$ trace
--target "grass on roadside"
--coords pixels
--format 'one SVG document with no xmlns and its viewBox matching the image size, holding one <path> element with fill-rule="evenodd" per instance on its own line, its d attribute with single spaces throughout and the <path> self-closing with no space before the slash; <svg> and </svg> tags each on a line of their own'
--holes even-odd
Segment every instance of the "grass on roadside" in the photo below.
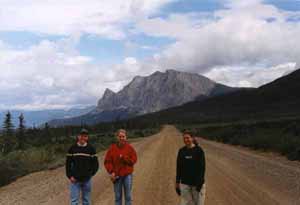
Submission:
<svg viewBox="0 0 300 205">
<path fill-rule="evenodd" d="M 37 147 L 33 146 L 28 148 L 24 150 L 19 150 L 13 151 L 5 155 L 0 155 L 0 186 L 5 185 L 13 181 L 19 177 L 26 175 L 30 173 L 47 169 L 54 169 L 61 166 L 65 165 L 65 155 L 70 147 L 75 141 L 75 137 L 71 137 L 67 138 L 61 137 L 59 141 L 51 144 L 46 144 L 46 145 Z M 115 142 L 116 139 L 113 132 L 106 132 L 108 133 L 95 134 L 91 134 L 89 138 L 90 143 L 96 147 L 97 152 L 105 150 L 111 143 Z M 154 134 L 158 132 L 160 128 L 147 128 L 149 129 L 137 130 L 128 130 L 128 139 L 136 139 L 146 137 Z"/>
</svg>

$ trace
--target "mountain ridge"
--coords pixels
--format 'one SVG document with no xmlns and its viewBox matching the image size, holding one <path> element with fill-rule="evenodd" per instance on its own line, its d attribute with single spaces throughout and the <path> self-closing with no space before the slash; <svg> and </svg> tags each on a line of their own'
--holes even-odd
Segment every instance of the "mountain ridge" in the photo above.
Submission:
<svg viewBox="0 0 300 205">
<path fill-rule="evenodd" d="M 193 100 L 201 95 L 210 96 L 213 92 L 216 96 L 219 92 L 214 89 L 221 90 L 220 93 L 225 93 L 234 89 L 233 88 L 220 84 L 216 83 L 208 78 L 195 73 L 180 72 L 178 71 L 169 69 L 164 72 L 157 71 L 148 76 L 143 77 L 139 76 L 134 77 L 132 81 L 116 94 L 108 89 L 107 88 L 103 96 L 98 102 L 97 111 L 111 110 L 123 108 L 131 109 L 132 108 L 136 108 L 140 109 L 140 114 L 158 111 L 167 108 L 179 105 Z"/>
<path fill-rule="evenodd" d="M 135 116 L 155 112 L 172 107 L 178 106 L 194 100 L 202 100 L 210 97 L 235 91 L 238 89 L 217 83 L 204 76 L 194 73 L 182 72 L 170 69 L 163 72 L 157 71 L 147 76 L 136 76 L 118 92 L 114 92 L 108 88 L 107 88 L 98 102 L 95 110 L 83 116 L 71 119 L 50 121 L 51 125 L 57 126 L 82 122 L 93 124 L 100 122 L 106 122 L 129 118 Z M 201 99 L 197 98 L 201 95 Z M 88 118 L 95 119 L 94 121 Z"/>
<path fill-rule="evenodd" d="M 300 87 L 300 68 L 291 73 L 259 87 L 260 88 L 241 89 L 235 92 L 225 94 L 213 97 L 200 101 L 195 101 L 189 102 L 183 105 L 171 108 L 137 117 L 133 120 L 155 121 L 159 121 L 163 123 L 176 123 L 183 122 L 190 123 L 213 122 L 225 122 L 229 121 L 265 119 L 285 117 L 294 117 L 300 115 L 300 95 L 299 91 Z"/>
</svg>

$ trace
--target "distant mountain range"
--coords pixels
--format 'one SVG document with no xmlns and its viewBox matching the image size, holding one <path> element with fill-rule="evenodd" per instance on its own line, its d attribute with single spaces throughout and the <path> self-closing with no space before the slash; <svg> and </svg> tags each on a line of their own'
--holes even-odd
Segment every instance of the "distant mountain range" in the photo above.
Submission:
<svg viewBox="0 0 300 205">
<path fill-rule="evenodd" d="M 19 117 L 22 112 L 23 114 L 25 119 L 25 123 L 27 127 L 38 126 L 42 125 L 44 123 L 49 121 L 53 119 L 62 118 L 67 119 L 65 118 L 70 118 L 82 115 L 88 113 L 93 110 L 94 110 L 96 106 L 87 106 L 89 107 L 81 108 L 71 108 L 66 110 L 62 109 L 53 109 L 36 111 L 16 110 L 9 110 L 12 115 L 12 121 L 16 128 L 18 125 L 18 117 Z M 0 120 L 2 123 L 7 112 L 7 110 L 0 110 Z"/>
<path fill-rule="evenodd" d="M 141 116 L 134 119 L 136 121 L 168 123 L 181 123 L 222 122 L 242 120 L 249 120 L 276 119 L 290 117 L 300 117 L 300 70 L 297 70 L 272 82 L 258 88 L 246 89 L 241 89 L 234 92 L 219 96 L 217 96 L 200 101 L 193 101 L 177 107 L 166 109 L 162 111 Z"/>
<path fill-rule="evenodd" d="M 202 101 L 208 98 L 233 92 L 240 88 L 229 87 L 215 82 L 201 75 L 193 73 L 181 72 L 173 70 L 168 70 L 165 72 L 161 72 L 157 71 L 149 76 L 144 77 L 138 76 L 134 77 L 132 81 L 121 90 L 116 93 L 107 88 L 104 93 L 97 106 L 94 110 L 84 115 L 72 118 L 52 120 L 48 123 L 52 126 L 72 125 L 89 124 L 93 124 L 101 122 L 106 122 L 125 119 L 144 114 L 155 112 L 180 105 L 195 100 Z"/>
</svg>

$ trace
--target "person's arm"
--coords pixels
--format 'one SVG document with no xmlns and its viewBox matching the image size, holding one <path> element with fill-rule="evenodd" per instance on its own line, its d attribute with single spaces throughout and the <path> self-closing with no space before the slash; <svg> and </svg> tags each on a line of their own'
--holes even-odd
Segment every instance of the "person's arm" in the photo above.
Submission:
<svg viewBox="0 0 300 205">
<path fill-rule="evenodd" d="M 93 147 L 92 149 L 92 155 L 93 155 L 91 160 L 92 164 L 92 175 L 94 176 L 97 172 L 99 168 L 99 164 L 97 154 L 96 156 L 96 151 Z"/>
<path fill-rule="evenodd" d="M 177 155 L 176 173 L 176 186 L 175 184 L 176 193 L 180 196 L 181 194 L 180 185 L 182 173 L 182 161 L 181 152 L 180 149 Z"/>
<path fill-rule="evenodd" d="M 177 159 L 176 170 L 176 184 L 180 184 L 181 180 L 182 172 L 182 161 L 181 152 L 180 149 L 177 155 Z"/>
<path fill-rule="evenodd" d="M 203 179 L 203 183 L 205 178 L 206 165 L 205 154 L 203 150 L 202 149 L 202 153 L 201 157 L 202 155 L 201 160 L 202 158 L 201 162 L 202 160 L 201 167 L 201 178 Z"/>
<path fill-rule="evenodd" d="M 105 168 L 109 174 L 112 174 L 113 170 L 113 165 L 112 152 L 111 154 L 112 150 L 112 145 L 107 152 L 105 156 L 104 163 Z"/>
<path fill-rule="evenodd" d="M 68 151 L 67 155 L 66 156 L 66 163 L 65 165 L 66 175 L 70 180 L 72 176 L 73 177 L 72 169 L 74 162 L 73 155 L 73 151 L 72 146 Z"/>
<path fill-rule="evenodd" d="M 129 152 L 127 156 L 124 156 L 124 160 L 126 163 L 127 164 L 130 166 L 133 166 L 137 161 L 137 154 L 134 148 L 130 145 L 129 146 Z"/>
<path fill-rule="evenodd" d="M 199 175 L 197 181 L 197 189 L 200 193 L 200 191 L 204 183 L 205 179 L 206 164 L 205 159 L 205 154 L 202 148 L 200 146 L 200 149 L 198 153 L 199 155 Z"/>
</svg>

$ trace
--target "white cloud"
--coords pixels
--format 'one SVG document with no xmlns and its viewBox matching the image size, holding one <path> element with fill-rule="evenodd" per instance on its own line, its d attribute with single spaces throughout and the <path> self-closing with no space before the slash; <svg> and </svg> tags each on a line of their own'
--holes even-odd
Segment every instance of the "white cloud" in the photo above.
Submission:
<svg viewBox="0 0 300 205">
<path fill-rule="evenodd" d="M 108 68 L 95 63 L 92 58 L 79 55 L 76 50 L 76 45 L 73 40 L 64 39 L 57 42 L 43 41 L 39 44 L 22 51 L 10 49 L 3 45 L 0 49 L 0 89 L 1 107 L 33 109 L 52 108 L 67 108 L 76 105 L 80 105 L 95 104 L 107 86 L 116 91 L 127 83 L 137 74 L 144 74 L 139 63 L 135 58 L 131 57 L 126 58 L 122 64 L 114 65 Z"/>
<path fill-rule="evenodd" d="M 1 0 L 0 15 L 0 31 L 25 31 L 58 35 L 67 35 L 64 39 L 53 42 L 45 40 L 25 50 L 15 50 L 8 45 L 0 41 L 0 108 L 21 108 L 30 109 L 59 108 L 96 103 L 106 87 L 118 91 L 136 75 L 147 75 L 157 70 L 174 69 L 197 72 L 227 85 L 247 87 L 253 86 L 258 87 L 294 70 L 300 62 L 300 44 L 298 38 L 300 34 L 300 23 L 296 21 L 287 21 L 287 19 L 300 17 L 299 12 L 283 11 L 271 5 L 266 5 L 257 0 L 245 1 L 232 0 L 227 2 L 227 9 L 221 10 L 211 13 L 204 12 L 181 14 L 171 14 L 166 18 L 149 18 L 150 15 L 158 11 L 161 6 L 173 0 L 125 0 L 90 0 L 86 1 L 76 0 L 47 1 L 29 0 Z M 125 40 L 125 46 L 130 54 L 122 63 L 109 66 L 95 63 L 93 58 L 81 55 L 76 47 L 82 33 L 86 33 L 103 36 L 108 38 Z M 125 38 L 131 31 L 135 34 L 144 33 L 150 36 L 171 38 L 176 41 L 147 59 L 140 60 L 130 56 L 141 46 Z M 125 31 L 128 24 L 133 24 L 134 30 Z M 154 47 L 146 47 L 141 48 L 159 50 Z"/>
<path fill-rule="evenodd" d="M 237 87 L 258 87 L 262 85 L 270 82 L 284 75 L 286 75 L 295 70 L 297 64 L 293 63 L 287 63 L 279 65 L 268 68 L 262 67 L 250 67 L 244 66 L 234 67 L 230 66 L 218 67 L 212 69 L 208 72 L 203 75 L 207 76 L 207 77 L 216 81 L 230 86 Z"/>
<path fill-rule="evenodd" d="M 95 103 L 107 86 L 117 91 L 135 75 L 140 73 L 140 64 L 134 57 L 125 58 L 123 63 L 115 65 L 109 67 L 95 63 L 91 57 L 81 55 L 76 47 L 83 33 L 100 36 L 112 39 L 125 39 L 127 34 L 126 28 L 138 19 L 143 18 L 156 13 L 159 8 L 172 0 L 130 0 L 126 1 L 120 0 L 89 0 L 85 1 L 77 0 L 46 1 L 32 0 L 0 0 L 0 31 L 24 31 L 37 34 L 62 35 L 66 37 L 57 41 L 44 40 L 24 50 L 15 50 L 0 40 L 0 88 L 1 108 L 23 108 L 27 109 L 58 108 L 68 107 L 76 105 Z"/>
<path fill-rule="evenodd" d="M 138 22 L 136 30 L 151 36 L 157 36 L 170 37 L 176 39 L 176 42 L 154 57 L 162 67 L 181 69 L 203 73 L 208 71 L 217 66 L 228 66 L 249 65 L 249 68 L 264 64 L 266 68 L 289 62 L 300 62 L 300 44 L 297 39 L 300 34 L 300 21 L 287 21 L 290 17 L 300 16 L 298 12 L 289 12 L 281 10 L 272 5 L 263 4 L 259 1 L 253 0 L 242 3 L 239 1 L 230 1 L 228 9 L 219 10 L 209 15 L 200 13 L 180 14 L 173 14 L 166 18 L 160 18 L 144 19 Z"/>
<path fill-rule="evenodd" d="M 163 5 L 164 5 L 172 0 L 84 0 L 63 0 L 55 1 L 47 0 L 43 1 L 37 0 L 1 0 L 0 15 L 0 31 L 25 31 L 37 33 L 42 33 L 54 35 L 77 35 L 80 33 L 86 33 L 99 35 L 114 39 L 121 39 L 125 37 L 124 24 L 128 23 L 137 18 L 145 17 L 155 12 Z"/>
</svg>

